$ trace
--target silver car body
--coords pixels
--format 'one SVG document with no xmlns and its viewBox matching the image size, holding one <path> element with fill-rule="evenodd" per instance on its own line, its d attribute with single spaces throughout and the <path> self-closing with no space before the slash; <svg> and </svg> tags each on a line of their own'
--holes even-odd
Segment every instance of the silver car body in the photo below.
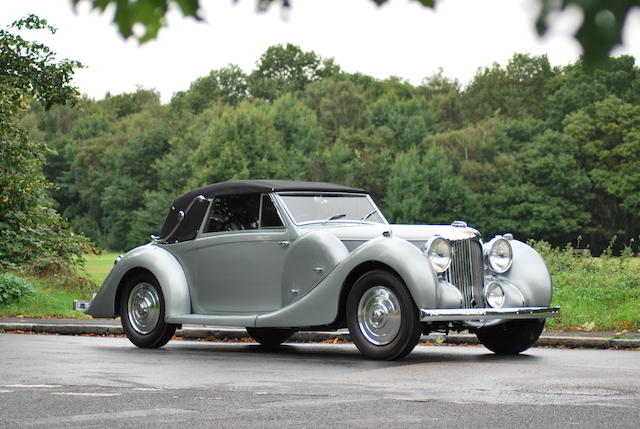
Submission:
<svg viewBox="0 0 640 429">
<path fill-rule="evenodd" d="M 165 322 L 175 324 L 189 323 L 241 327 L 284 327 L 302 329 L 338 326 L 349 287 L 364 273 L 374 268 L 382 268 L 392 272 L 402 279 L 420 312 L 420 322 L 442 326 L 448 322 L 472 328 L 499 324 L 506 320 L 557 317 L 559 309 L 549 306 L 552 298 L 552 282 L 542 257 L 529 246 L 508 236 L 514 258 L 511 267 L 502 275 L 491 270 L 482 254 L 483 245 L 479 233 L 462 222 L 451 225 L 392 225 L 378 212 L 377 221 L 335 219 L 322 222 L 296 223 L 283 198 L 287 192 L 267 192 L 283 223 L 283 228 L 273 228 L 205 233 L 206 216 L 194 239 L 168 244 L 157 240 L 134 249 L 120 257 L 87 310 L 93 317 L 112 318 L 118 316 L 119 293 L 128 277 L 141 270 L 151 272 L 158 280 L 165 302 Z M 423 252 L 424 244 L 437 235 L 453 244 L 458 265 L 438 275 Z M 482 303 L 483 288 L 490 282 L 498 282 L 504 291 L 504 304 L 497 309 Z M 373 207 L 378 209 L 368 195 L 363 193 Z M 465 285 L 465 278 L 473 278 L 472 282 Z M 200 203 L 206 199 L 198 196 Z"/>
</svg>

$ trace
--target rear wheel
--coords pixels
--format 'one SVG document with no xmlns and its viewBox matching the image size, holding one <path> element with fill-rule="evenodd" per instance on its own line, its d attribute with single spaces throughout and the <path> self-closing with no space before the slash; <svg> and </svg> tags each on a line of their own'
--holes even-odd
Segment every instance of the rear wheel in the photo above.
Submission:
<svg viewBox="0 0 640 429">
<path fill-rule="evenodd" d="M 480 342 L 487 348 L 497 354 L 504 355 L 512 355 L 520 353 L 528 349 L 536 343 L 544 327 L 545 319 L 528 319 L 526 320 L 517 320 L 509 321 L 499 325 L 479 329 L 476 334 Z"/>
<path fill-rule="evenodd" d="M 292 329 L 280 328 L 246 328 L 247 331 L 250 337 L 260 344 L 265 347 L 273 347 L 278 346 L 292 336 L 296 331 Z"/>
<path fill-rule="evenodd" d="M 165 307 L 163 294 L 156 278 L 151 273 L 140 273 L 129 279 L 121 292 L 119 307 L 122 325 L 127 336 L 132 343 L 141 348 L 159 348 L 166 344 L 174 335 L 177 325 L 164 323 Z"/>
<path fill-rule="evenodd" d="M 362 354 L 371 359 L 384 360 L 392 360 L 401 358 L 411 352 L 419 340 L 421 333 L 418 310 L 410 294 L 402 281 L 394 275 L 386 271 L 380 270 L 375 270 L 367 273 L 358 279 L 349 294 L 346 306 L 346 312 L 347 322 L 352 339 Z"/>
</svg>

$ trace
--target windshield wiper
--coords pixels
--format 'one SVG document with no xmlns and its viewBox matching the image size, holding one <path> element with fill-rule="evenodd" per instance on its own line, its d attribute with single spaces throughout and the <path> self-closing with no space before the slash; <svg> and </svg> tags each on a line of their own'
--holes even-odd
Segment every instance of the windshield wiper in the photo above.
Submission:
<svg viewBox="0 0 640 429">
<path fill-rule="evenodd" d="M 378 210 L 377 208 L 370 212 L 362 218 L 359 220 L 363 221 L 367 220 L 370 217 L 377 212 L 378 212 Z"/>
<path fill-rule="evenodd" d="M 336 220 L 341 218 L 346 217 L 346 214 L 336 214 L 324 220 L 322 223 L 323 224 L 329 221 Z"/>
</svg>

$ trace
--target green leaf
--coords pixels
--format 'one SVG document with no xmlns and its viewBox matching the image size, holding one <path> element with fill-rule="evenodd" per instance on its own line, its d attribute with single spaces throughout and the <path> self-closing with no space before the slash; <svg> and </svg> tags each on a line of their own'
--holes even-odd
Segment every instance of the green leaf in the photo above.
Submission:
<svg viewBox="0 0 640 429">
<path fill-rule="evenodd" d="M 548 19 L 552 13 L 565 11 L 568 7 L 577 7 L 582 11 L 583 20 L 574 37 L 582 45 L 584 62 L 587 67 L 592 68 L 597 65 L 604 63 L 613 48 L 622 42 L 622 32 L 629 9 L 640 5 L 640 0 L 619 0 L 613 1 L 599 0 L 541 0 L 542 7 L 536 21 L 537 34 L 544 35 L 548 30 Z"/>
</svg>

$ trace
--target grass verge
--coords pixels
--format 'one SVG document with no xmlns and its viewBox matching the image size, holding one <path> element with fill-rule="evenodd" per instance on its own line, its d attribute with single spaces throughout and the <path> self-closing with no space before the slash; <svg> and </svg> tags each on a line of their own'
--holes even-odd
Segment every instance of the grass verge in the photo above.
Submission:
<svg viewBox="0 0 640 429">
<path fill-rule="evenodd" d="M 21 275 L 35 286 L 34 293 L 19 300 L 8 304 L 0 304 L 0 317 L 32 317 L 55 318 L 91 318 L 83 313 L 72 309 L 74 299 L 89 300 L 102 283 L 113 266 L 114 261 L 119 253 L 105 252 L 99 255 L 85 255 L 85 268 L 84 273 L 78 273 L 87 277 L 91 282 L 85 287 L 79 287 L 54 278 L 37 278 Z"/>
<path fill-rule="evenodd" d="M 600 257 L 576 256 L 573 248 L 555 249 L 544 242 L 531 243 L 544 257 L 552 276 L 554 287 L 552 304 L 561 306 L 561 318 L 547 320 L 547 328 L 562 330 L 582 330 L 586 331 L 597 330 L 640 331 L 640 260 L 629 256 L 615 257 L 604 255 Z"/>
<path fill-rule="evenodd" d="M 24 276 L 24 278 L 30 281 L 35 287 L 34 293 L 28 296 L 23 297 L 18 301 L 0 305 L 0 317 L 32 317 L 55 318 L 87 318 L 91 317 L 72 309 L 74 299 L 80 299 L 87 300 L 91 298 L 92 292 L 85 290 L 81 290 L 76 287 L 66 287 L 49 280 Z"/>
</svg>

